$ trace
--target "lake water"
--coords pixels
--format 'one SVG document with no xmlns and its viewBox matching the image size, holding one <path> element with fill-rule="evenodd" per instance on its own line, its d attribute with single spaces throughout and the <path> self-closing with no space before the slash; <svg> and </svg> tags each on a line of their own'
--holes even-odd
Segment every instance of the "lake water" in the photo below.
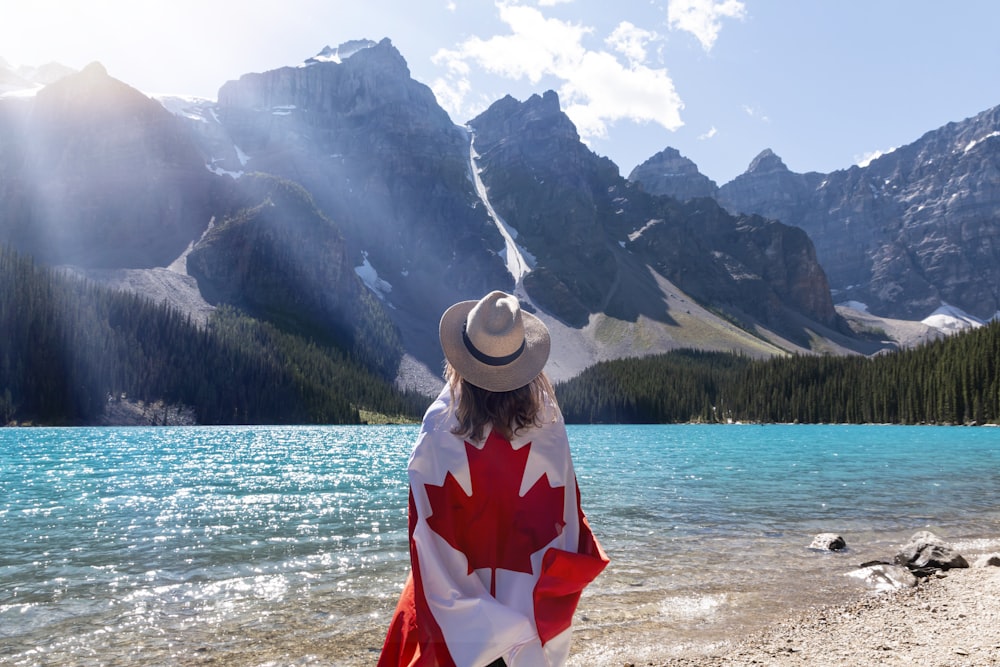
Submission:
<svg viewBox="0 0 1000 667">
<path fill-rule="evenodd" d="M 418 429 L 414 426 L 362 427 L 249 427 L 0 429 L 0 665 L 220 664 L 225 665 L 373 665 L 407 568 L 405 463 Z M 1000 550 L 1000 428 L 758 425 L 569 426 L 570 437 L 585 511 L 613 563 L 584 594 L 577 616 L 572 664 L 621 664 L 694 651 L 743 635 L 798 608 L 832 602 L 861 591 L 844 573 L 866 560 L 889 559 L 915 530 L 931 529 L 969 554 Z M 818 532 L 838 532 L 849 542 L 843 553 L 819 553 L 806 548 Z"/>
</svg>

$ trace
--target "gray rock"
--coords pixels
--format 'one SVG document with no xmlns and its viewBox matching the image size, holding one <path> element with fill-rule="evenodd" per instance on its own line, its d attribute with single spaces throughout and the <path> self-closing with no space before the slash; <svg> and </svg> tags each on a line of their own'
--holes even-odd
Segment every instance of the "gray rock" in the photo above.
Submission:
<svg viewBox="0 0 1000 667">
<path fill-rule="evenodd" d="M 629 175 L 629 180 L 641 184 L 648 192 L 670 196 L 682 201 L 700 197 L 715 197 L 718 190 L 716 183 L 699 172 L 695 163 L 680 154 L 676 149 L 668 147 L 636 167 Z"/>
<path fill-rule="evenodd" d="M 885 563 L 878 563 L 865 566 L 847 573 L 846 576 L 859 580 L 868 587 L 878 592 L 885 592 L 916 587 L 919 581 L 906 567 Z"/>
<path fill-rule="evenodd" d="M 936 535 L 928 531 L 920 531 L 912 536 L 909 541 L 895 557 L 894 562 L 907 567 L 911 570 L 921 570 L 929 568 L 944 570 L 955 568 L 965 568 L 969 567 L 967 560 L 950 545 Z"/>
<path fill-rule="evenodd" d="M 809 547 L 810 549 L 834 551 L 845 549 L 847 545 L 843 537 L 835 533 L 822 533 L 816 535 Z"/>
<path fill-rule="evenodd" d="M 973 567 L 980 568 L 994 566 L 1000 567 L 1000 553 L 993 553 L 991 554 L 984 554 L 978 557 L 973 563 Z"/>
</svg>

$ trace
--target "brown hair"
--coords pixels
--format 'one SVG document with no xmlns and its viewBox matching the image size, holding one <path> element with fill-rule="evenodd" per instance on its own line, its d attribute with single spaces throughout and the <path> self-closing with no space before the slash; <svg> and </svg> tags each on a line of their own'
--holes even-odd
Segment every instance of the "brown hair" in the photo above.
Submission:
<svg viewBox="0 0 1000 667">
<path fill-rule="evenodd" d="M 541 416 L 546 394 L 554 407 L 558 409 L 552 386 L 544 371 L 528 384 L 512 391 L 494 392 L 473 385 L 460 376 L 450 363 L 446 363 L 445 375 L 448 383 L 458 424 L 452 431 L 456 435 L 475 441 L 482 440 L 487 425 L 492 425 L 493 429 L 508 440 L 529 428 L 542 426 Z"/>
</svg>

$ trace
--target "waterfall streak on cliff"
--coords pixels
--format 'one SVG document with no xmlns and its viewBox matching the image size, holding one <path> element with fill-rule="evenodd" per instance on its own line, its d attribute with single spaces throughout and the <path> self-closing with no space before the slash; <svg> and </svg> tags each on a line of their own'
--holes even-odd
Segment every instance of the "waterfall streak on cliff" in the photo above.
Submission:
<svg viewBox="0 0 1000 667">
<path fill-rule="evenodd" d="M 489 200 L 486 188 L 480 176 L 480 170 L 476 161 L 479 156 L 474 147 L 474 135 L 470 131 L 470 150 L 469 161 L 470 169 L 476 190 L 490 217 L 496 225 L 505 242 L 504 259 L 508 270 L 513 277 L 517 288 L 521 286 L 524 276 L 531 271 L 532 259 L 529 254 L 518 246 L 515 241 L 517 231 L 512 228 L 497 214 Z"/>
</svg>

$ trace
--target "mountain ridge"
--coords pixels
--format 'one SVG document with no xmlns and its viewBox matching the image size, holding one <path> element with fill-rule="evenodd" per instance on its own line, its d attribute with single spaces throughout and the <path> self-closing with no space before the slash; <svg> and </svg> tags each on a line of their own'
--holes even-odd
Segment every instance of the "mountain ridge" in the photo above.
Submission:
<svg viewBox="0 0 1000 667">
<path fill-rule="evenodd" d="M 323 326 L 350 347 L 360 329 L 343 328 L 342 318 L 356 324 L 368 314 L 395 329 L 373 355 L 395 369 L 399 383 L 429 390 L 440 381 L 441 358 L 436 333 L 437 315 L 454 301 L 477 298 L 490 289 L 513 291 L 548 323 L 558 343 L 551 367 L 556 380 L 570 377 L 596 361 L 694 347 L 762 356 L 796 353 L 871 354 L 894 343 L 860 334 L 834 302 L 822 258 L 806 228 L 767 213 L 728 211 L 715 200 L 721 190 L 672 148 L 656 154 L 695 185 L 692 196 L 663 193 L 644 179 L 622 177 L 616 164 L 586 148 L 552 90 L 520 102 L 507 95 L 463 127 L 453 123 L 426 85 L 412 79 L 405 60 L 389 40 L 359 40 L 324 50 L 301 65 L 248 74 L 221 86 L 218 101 L 175 99 L 160 105 L 161 114 L 116 139 L 112 125 L 79 123 L 64 133 L 21 108 L 0 104 L 0 129 L 26 127 L 63 153 L 71 149 L 101 158 L 90 180 L 78 181 L 61 171 L 60 180 L 73 184 L 66 205 L 76 208 L 100 191 L 106 210 L 160 211 L 155 221 L 170 222 L 170 205 L 186 210 L 177 223 L 140 226 L 120 215 L 101 218 L 103 227 L 77 225 L 80 242 L 69 247 L 80 256 L 58 254 L 11 231 L 50 224 L 34 213 L 39 203 L 24 184 L 25 145 L 0 145 L 0 172 L 22 176 L 2 183 L 10 195 L 0 215 L 0 239 L 38 252 L 44 261 L 104 269 L 165 268 L 189 250 L 187 269 L 209 301 L 248 307 L 249 285 L 272 305 L 259 311 L 268 316 L 275 307 L 300 309 L 287 315 L 299 326 L 327 308 L 322 289 L 333 290 L 353 306 L 331 308 Z M 292 215 L 297 203 L 256 193 L 257 172 L 303 189 L 324 221 L 318 236 L 303 232 L 311 216 Z M 753 161 L 750 176 L 777 175 L 807 193 L 819 174 L 795 175 L 772 152 L 764 151 Z M 152 192 L 90 186 L 113 173 L 115 182 L 189 183 L 204 196 L 188 199 L 183 187 L 167 188 L 166 209 Z M 92 79 L 152 101 L 94 66 L 49 86 L 59 91 Z M 291 270 L 279 240 L 309 257 L 301 274 Z M 243 243 L 263 244 L 267 238 L 267 262 L 236 252 Z M 30 104 L 55 110 L 43 89 Z M 129 173 L 113 170 L 116 155 L 125 155 Z M 512 253 L 521 255 L 523 270 L 510 270 Z M 768 193 L 792 187 L 780 182 L 760 196 L 763 208 Z M 358 291 L 366 284 L 369 301 L 362 307 Z M 127 258 L 136 248 L 160 252 Z M 311 287 L 304 276 L 327 276 Z M 968 153 L 984 150 L 970 139 Z"/>
<path fill-rule="evenodd" d="M 767 148 L 754 158 L 745 172 L 709 194 L 732 212 L 755 213 L 800 227 L 810 234 L 838 302 L 856 301 L 882 317 L 921 320 L 944 304 L 952 304 L 984 321 L 1000 313 L 1000 275 L 998 271 L 1000 228 L 994 223 L 1000 216 L 1000 107 L 994 107 L 964 120 L 946 124 L 861 166 L 856 165 L 826 174 L 816 172 L 796 173 L 789 170 L 777 155 Z M 655 156 L 632 172 L 631 177 L 659 194 L 684 196 L 685 179 L 657 179 L 659 174 L 674 167 Z"/>
</svg>

